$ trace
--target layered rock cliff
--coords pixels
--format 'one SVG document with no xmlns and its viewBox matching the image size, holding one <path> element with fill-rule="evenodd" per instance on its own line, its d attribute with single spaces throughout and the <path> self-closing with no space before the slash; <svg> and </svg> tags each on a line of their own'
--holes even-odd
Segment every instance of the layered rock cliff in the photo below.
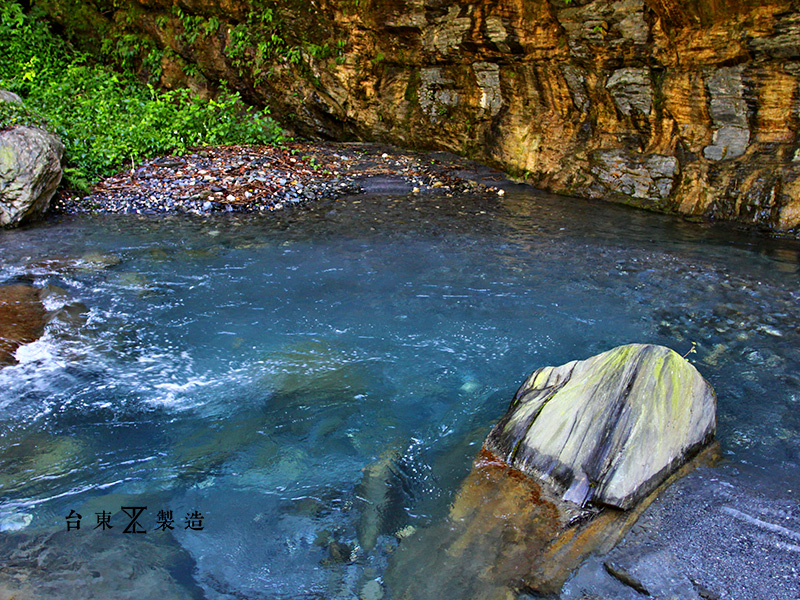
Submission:
<svg viewBox="0 0 800 600">
<path fill-rule="evenodd" d="M 779 231 L 800 232 L 800 94 L 800 2 L 785 0 L 726 2 L 715 0 L 485 0 L 447 2 L 440 0 L 234 0 L 45 0 L 40 3 L 73 34 L 126 60 L 135 57 L 167 87 L 187 84 L 202 91 L 224 80 L 251 101 L 270 104 L 276 117 L 302 134 L 333 139 L 370 139 L 423 149 L 444 149 L 490 163 L 552 192 L 625 202 L 651 209 L 764 225 Z"/>
</svg>

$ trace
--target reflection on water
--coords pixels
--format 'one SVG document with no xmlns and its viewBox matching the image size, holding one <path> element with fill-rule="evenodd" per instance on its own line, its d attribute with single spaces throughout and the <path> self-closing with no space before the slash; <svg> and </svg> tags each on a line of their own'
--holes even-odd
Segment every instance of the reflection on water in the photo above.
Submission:
<svg viewBox="0 0 800 600">
<path fill-rule="evenodd" d="M 511 191 L 503 198 L 355 198 L 275 217 L 81 217 L 19 231 L 0 232 L 0 282 L 28 274 L 38 287 L 51 286 L 46 308 L 60 312 L 40 340 L 17 351 L 18 364 L 0 370 L 0 556 L 16 557 L 0 577 L 0 595 L 65 597 L 145 597 L 188 598 L 340 598 L 389 596 L 382 575 L 400 541 L 443 517 L 493 421 L 500 417 L 519 383 L 536 367 L 586 357 L 626 342 L 654 342 L 687 352 L 717 390 L 719 402 L 719 438 L 730 462 L 744 466 L 740 482 L 790 506 L 800 498 L 800 299 L 797 243 L 761 238 L 621 208 Z M 124 536 L 126 506 L 143 506 L 146 536 Z M 175 530 L 155 531 L 156 514 L 163 509 L 174 512 Z M 198 510 L 204 515 L 204 530 L 185 529 L 185 514 Z M 66 532 L 64 517 L 73 509 L 83 516 L 81 530 Z M 112 512 L 113 533 L 94 529 L 97 513 Z M 82 262 L 55 259 L 92 255 Z M 119 577 L 137 584 L 125 589 Z"/>
</svg>

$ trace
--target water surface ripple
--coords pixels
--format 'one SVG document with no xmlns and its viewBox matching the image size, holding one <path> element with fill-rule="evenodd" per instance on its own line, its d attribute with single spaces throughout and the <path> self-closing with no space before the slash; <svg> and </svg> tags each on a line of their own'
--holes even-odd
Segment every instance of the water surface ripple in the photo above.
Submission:
<svg viewBox="0 0 800 600">
<path fill-rule="evenodd" d="M 48 309 L 59 312 L 41 339 L 18 350 L 18 364 L 0 370 L 0 556 L 13 556 L 0 589 L 56 598 L 159 596 L 179 598 L 352 598 L 378 579 L 401 535 L 441 518 L 486 434 L 530 370 L 581 359 L 631 341 L 664 344 L 688 355 L 718 393 L 718 435 L 727 461 L 707 478 L 724 477 L 745 500 L 726 500 L 719 514 L 763 533 L 770 523 L 791 533 L 800 529 L 800 295 L 800 244 L 620 208 L 511 189 L 503 198 L 387 197 L 344 199 L 277 216 L 90 216 L 65 218 L 34 228 L 0 232 L 0 282 L 22 277 L 57 291 L 47 298 Z M 791 574 L 766 596 L 757 576 L 731 578 L 726 597 L 793 598 Z M 72 268 L 52 259 L 98 254 L 117 255 L 119 263 L 107 268 Z M 126 537 L 124 507 L 147 506 L 141 519 L 147 535 Z M 797 540 L 786 536 L 784 548 L 770 548 L 777 561 L 800 560 Z M 172 510 L 175 530 L 156 531 L 157 512 Z M 65 531 L 65 517 L 72 509 L 83 515 L 81 531 Z M 60 557 L 35 573 L 24 565 L 44 555 Z M 204 529 L 186 529 L 186 514 L 202 512 Z M 103 510 L 111 513 L 112 530 L 94 529 Z M 380 474 L 382 488 L 375 495 L 364 474 Z M 90 578 L 79 587 L 70 572 Z"/>
</svg>

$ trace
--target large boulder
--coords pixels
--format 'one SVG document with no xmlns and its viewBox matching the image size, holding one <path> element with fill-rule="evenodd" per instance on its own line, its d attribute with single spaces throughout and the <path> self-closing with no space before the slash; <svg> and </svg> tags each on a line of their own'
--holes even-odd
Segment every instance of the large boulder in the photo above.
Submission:
<svg viewBox="0 0 800 600">
<path fill-rule="evenodd" d="M 642 513 L 667 486 L 699 465 L 713 464 L 718 458 L 718 443 L 703 449 L 712 440 L 715 429 L 715 397 L 712 389 L 691 364 L 670 349 L 658 346 L 635 344 L 619 347 L 589 359 L 536 370 L 519 389 L 506 414 L 491 432 L 456 496 L 446 519 L 406 538 L 391 558 L 385 581 L 398 600 L 430 600 L 455 596 L 464 600 L 507 600 L 522 591 L 556 595 L 573 570 L 591 553 L 608 553 L 630 529 Z"/>
<path fill-rule="evenodd" d="M 57 136 L 35 127 L 16 126 L 5 130 L 0 130 L 0 226 L 16 226 L 23 222 L 36 219 L 46 211 L 62 177 L 61 159 L 63 155 L 64 147 Z"/>
<path fill-rule="evenodd" d="M 520 471 L 566 490 L 564 498 L 580 504 L 590 501 L 628 509 L 656 487 L 679 466 L 709 442 L 715 433 L 716 399 L 713 390 L 692 364 L 670 349 L 662 346 L 631 344 L 616 348 L 583 361 L 574 361 L 558 367 L 543 367 L 535 371 L 520 388 L 506 413 L 487 438 L 486 448 Z"/>
</svg>

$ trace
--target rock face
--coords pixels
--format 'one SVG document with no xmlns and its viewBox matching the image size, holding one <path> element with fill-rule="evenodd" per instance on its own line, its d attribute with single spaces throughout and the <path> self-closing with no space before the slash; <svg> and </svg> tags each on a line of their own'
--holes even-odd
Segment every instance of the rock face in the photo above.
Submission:
<svg viewBox="0 0 800 600">
<path fill-rule="evenodd" d="M 488 436 L 485 446 L 508 464 L 533 477 L 566 489 L 565 499 L 580 504 L 590 501 L 627 509 L 638 502 L 712 439 L 715 431 L 716 398 L 711 387 L 691 364 L 668 347 L 632 344 L 619 347 L 583 361 L 574 361 L 558 367 L 544 367 L 535 371 L 520 388 L 506 414 Z"/>
<path fill-rule="evenodd" d="M 18 126 L 7 130 L 0 131 L 0 226 L 14 226 L 41 216 L 47 209 L 62 176 L 61 161 L 64 149 L 58 137 L 38 128 L 22 126 Z"/>
<path fill-rule="evenodd" d="M 521 590 L 556 595 L 572 571 L 592 552 L 609 552 L 665 487 L 697 466 L 712 461 L 718 445 L 701 450 L 711 441 L 715 428 L 715 395 L 694 367 L 667 347 L 633 344 L 614 349 L 584 361 L 574 361 L 559 367 L 544 367 L 534 372 L 520 388 L 507 412 L 487 438 L 482 451 L 455 498 L 447 519 L 406 539 L 392 558 L 386 579 L 395 598 L 420 600 L 447 597 L 487 600 L 511 598 Z"/>
<path fill-rule="evenodd" d="M 100 47 L 97 36 L 105 36 L 126 58 L 141 49 L 144 66 L 161 63 L 161 82 L 165 87 L 187 85 L 202 92 L 224 79 L 252 102 L 267 102 L 277 117 L 303 134 L 332 139 L 371 139 L 419 149 L 448 150 L 498 166 L 552 192 L 627 202 L 651 209 L 740 221 L 800 233 L 800 167 L 799 140 L 800 24 L 797 0 L 747 0 L 740 2 L 657 0 L 458 0 L 318 0 L 314 2 L 259 0 L 185 1 L 177 11 L 168 0 L 121 0 L 112 7 L 98 0 L 44 0 L 38 3 L 88 46 Z"/>
</svg>

